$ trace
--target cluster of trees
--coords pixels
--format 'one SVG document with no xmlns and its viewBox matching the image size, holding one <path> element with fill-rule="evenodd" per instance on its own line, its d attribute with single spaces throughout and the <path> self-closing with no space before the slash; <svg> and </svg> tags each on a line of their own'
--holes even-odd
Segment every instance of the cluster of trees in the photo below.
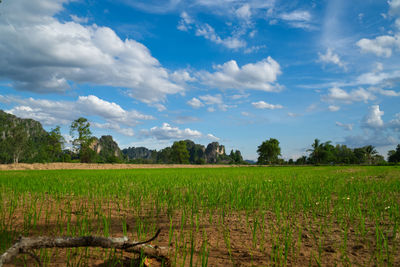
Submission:
<svg viewBox="0 0 400 267">
<path fill-rule="evenodd" d="M 72 140 L 72 150 L 64 148 L 65 140 L 61 134 L 60 127 L 56 127 L 49 132 L 45 131 L 39 122 L 29 119 L 21 119 L 0 110 L 0 163 L 37 162 L 66 162 L 75 161 L 89 163 L 93 162 L 104 163 L 115 163 L 119 162 L 142 163 L 183 164 L 248 164 L 243 158 L 239 150 L 232 151 L 227 155 L 225 151 L 225 147 L 217 142 L 212 142 L 205 147 L 190 140 L 175 141 L 172 146 L 156 151 L 142 147 L 136 148 L 128 148 L 121 151 L 111 136 L 103 136 L 99 139 L 93 136 L 90 128 L 90 124 L 86 118 L 79 118 L 72 122 L 70 129 Z M 275 164 L 279 165 L 290 164 L 304 165 L 311 164 L 385 164 L 386 162 L 383 156 L 379 155 L 374 147 L 370 145 L 358 148 L 350 148 L 345 145 L 332 145 L 331 141 L 323 142 L 316 138 L 308 150 L 309 156 L 300 157 L 295 161 L 291 159 L 286 161 L 281 158 L 281 148 L 277 139 L 272 138 L 263 142 L 257 150 L 259 156 L 256 164 Z M 400 143 L 396 149 L 388 152 L 388 163 L 400 163 Z"/>
<path fill-rule="evenodd" d="M 121 151 L 125 156 L 127 161 L 133 163 L 147 163 L 170 164 L 247 164 L 245 163 L 239 150 L 234 151 L 232 150 L 228 156 L 225 152 L 225 147 L 217 142 L 210 143 L 207 147 L 197 144 L 190 140 L 175 141 L 172 146 L 164 148 L 159 151 L 153 150 L 149 150 L 143 147 L 135 148 L 128 148 Z"/>
<path fill-rule="evenodd" d="M 0 110 L 0 163 L 34 162 L 41 162 L 62 161 L 63 159 L 62 145 L 65 141 L 60 132 L 60 128 L 56 127 L 49 132 L 45 131 L 39 122 L 29 119 L 21 119 Z"/>
<path fill-rule="evenodd" d="M 388 161 L 394 163 L 399 163 L 400 161 L 400 144 L 398 145 L 397 146 L 396 150 L 392 150 L 388 151 Z"/>
<path fill-rule="evenodd" d="M 257 163 L 260 164 L 294 164 L 298 165 L 313 164 L 317 165 L 322 164 L 385 164 L 386 162 L 383 156 L 379 155 L 375 147 L 370 145 L 357 148 L 350 148 L 345 145 L 341 145 L 339 144 L 335 146 L 331 144 L 331 141 L 323 142 L 316 138 L 308 151 L 310 152 L 309 156 L 302 156 L 295 161 L 291 158 L 286 162 L 279 157 L 281 154 L 281 150 L 277 139 L 272 138 L 265 141 L 259 146 L 257 151 L 259 155 Z M 396 163 L 400 162 L 400 145 L 398 145 L 396 150 L 392 150 L 388 152 L 388 162 L 392 163 Z"/>
</svg>

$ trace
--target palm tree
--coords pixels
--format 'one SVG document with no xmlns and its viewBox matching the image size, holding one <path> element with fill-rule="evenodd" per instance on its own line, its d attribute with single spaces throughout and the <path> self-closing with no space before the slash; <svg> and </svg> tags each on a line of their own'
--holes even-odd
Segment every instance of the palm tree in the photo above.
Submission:
<svg viewBox="0 0 400 267">
<path fill-rule="evenodd" d="M 321 159 L 321 157 L 323 145 L 320 141 L 319 139 L 315 139 L 313 144 L 312 145 L 312 149 L 308 149 L 307 151 L 311 152 L 310 158 L 311 157 L 315 163 L 319 163 Z"/>
<path fill-rule="evenodd" d="M 368 162 L 368 164 L 372 164 L 372 162 L 373 156 L 377 154 L 378 153 L 375 148 L 374 146 L 370 145 L 366 146 L 365 145 L 364 149 Z"/>
</svg>

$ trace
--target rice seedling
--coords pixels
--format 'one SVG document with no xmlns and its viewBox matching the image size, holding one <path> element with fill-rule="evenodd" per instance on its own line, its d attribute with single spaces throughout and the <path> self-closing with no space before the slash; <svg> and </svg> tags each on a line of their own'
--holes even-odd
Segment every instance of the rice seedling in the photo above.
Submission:
<svg viewBox="0 0 400 267">
<path fill-rule="evenodd" d="M 172 266 L 261 265 L 265 266 L 350 265 L 400 266 L 400 200 L 400 167 L 325 167 L 220 168 L 178 169 L 85 170 L 5 171 L 0 172 L 0 254 L 17 241 L 19 235 L 30 236 L 48 235 L 53 236 L 82 236 L 86 235 L 125 236 L 132 240 L 145 240 L 161 228 L 163 233 L 152 243 L 169 248 L 169 256 Z M 99 260 L 121 266 L 126 258 L 138 259 L 138 265 L 146 265 L 149 260 L 130 253 L 121 253 L 112 249 L 81 248 L 77 249 L 42 249 L 35 252 L 44 265 L 84 266 Z M 15 260 L 16 266 L 35 264 L 33 258 L 22 256 Z"/>
</svg>

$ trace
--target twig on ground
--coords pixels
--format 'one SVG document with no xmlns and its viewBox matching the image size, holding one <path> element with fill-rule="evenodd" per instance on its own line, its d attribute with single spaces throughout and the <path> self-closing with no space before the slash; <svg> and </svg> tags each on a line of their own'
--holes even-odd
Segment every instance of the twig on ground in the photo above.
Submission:
<svg viewBox="0 0 400 267">
<path fill-rule="evenodd" d="M 160 232 L 159 229 L 154 236 L 148 240 L 141 242 L 129 241 L 127 237 L 118 238 L 108 237 L 89 236 L 77 237 L 41 237 L 31 238 L 23 237 L 3 254 L 0 257 L 0 267 L 2 267 L 4 263 L 9 263 L 19 254 L 27 254 L 34 258 L 41 265 L 40 259 L 32 252 L 33 249 L 50 248 L 61 248 L 84 247 L 96 247 L 120 249 L 129 252 L 138 253 L 142 253 L 148 257 L 160 259 L 168 262 L 168 248 L 153 246 L 146 244 L 157 238 Z"/>
</svg>

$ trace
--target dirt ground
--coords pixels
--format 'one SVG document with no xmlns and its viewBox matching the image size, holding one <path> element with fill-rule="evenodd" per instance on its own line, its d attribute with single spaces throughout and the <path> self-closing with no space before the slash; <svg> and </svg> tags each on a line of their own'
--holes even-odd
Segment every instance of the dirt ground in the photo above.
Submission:
<svg viewBox="0 0 400 267">
<path fill-rule="evenodd" d="M 0 164 L 0 170 L 46 170 L 69 169 L 141 169 L 164 168 L 212 168 L 235 167 L 239 167 L 239 165 L 213 165 L 209 164 L 205 165 L 176 164 L 99 164 L 91 163 L 93 164 L 83 163 L 35 163 L 31 164 L 23 163 L 17 164 Z"/>
<path fill-rule="evenodd" d="M 280 227 L 284 222 L 278 222 L 274 214 L 270 212 L 265 214 L 266 227 L 264 234 L 257 232 L 256 238 L 258 242 L 253 244 L 254 236 L 249 225 L 253 224 L 252 219 L 244 213 L 235 212 L 227 213 L 222 222 L 220 215 L 207 215 L 199 220 L 198 228 L 190 223 L 181 224 L 181 214 L 175 213 L 173 219 L 173 237 L 170 243 L 170 221 L 168 216 L 164 213 L 149 216 L 144 209 L 141 219 L 161 230 L 160 236 L 150 244 L 169 249 L 169 257 L 171 261 L 176 260 L 176 266 L 190 266 L 191 233 L 194 237 L 193 266 L 201 266 L 203 240 L 207 240 L 208 266 L 352 266 L 379 266 L 375 260 L 376 250 L 376 240 L 373 223 L 366 223 L 367 234 L 362 241 L 351 226 L 348 231 L 345 246 L 343 246 L 343 228 L 333 219 L 329 218 L 331 225 L 329 233 L 320 233 L 317 225 L 310 224 L 311 219 L 305 214 L 297 214 L 293 228 L 302 227 L 301 233 L 294 229 L 293 239 L 288 250 L 288 257 L 284 261 L 285 247 Z M 51 260 L 46 266 L 96 266 L 100 267 L 111 266 L 161 266 L 161 262 L 155 259 L 145 258 L 139 259 L 137 254 L 105 249 L 94 248 L 66 249 L 58 248 L 46 250 Z M 128 232 L 135 227 L 138 215 L 132 215 L 132 210 L 125 210 L 115 207 L 111 211 L 110 230 L 110 236 L 117 237 L 123 237 L 121 225 L 122 218 L 126 218 Z M 43 215 L 36 228 L 29 231 L 29 236 L 54 236 L 59 230 L 55 220 L 46 223 Z M 35 260 L 28 256 L 20 256 L 14 263 L 5 265 L 5 267 L 18 266 L 36 266 Z M 81 210 L 82 200 L 76 201 L 72 206 L 71 226 L 75 224 Z M 16 212 L 13 218 L 15 229 L 23 229 L 24 214 Z M 400 245 L 400 233 L 390 239 L 389 249 L 397 250 Z M 393 266 L 400 266 L 400 253 L 392 259 Z M 95 229 L 99 227 L 98 223 L 94 218 L 91 224 Z M 227 233 L 229 237 L 230 248 L 227 245 Z M 275 237 L 271 233 L 272 227 L 275 232 Z M 53 201 L 49 199 L 47 204 L 51 205 Z M 148 239 L 150 235 L 142 238 L 142 240 Z M 44 252 L 35 251 L 37 255 Z M 301 241 L 296 241 L 301 235 Z"/>
</svg>

